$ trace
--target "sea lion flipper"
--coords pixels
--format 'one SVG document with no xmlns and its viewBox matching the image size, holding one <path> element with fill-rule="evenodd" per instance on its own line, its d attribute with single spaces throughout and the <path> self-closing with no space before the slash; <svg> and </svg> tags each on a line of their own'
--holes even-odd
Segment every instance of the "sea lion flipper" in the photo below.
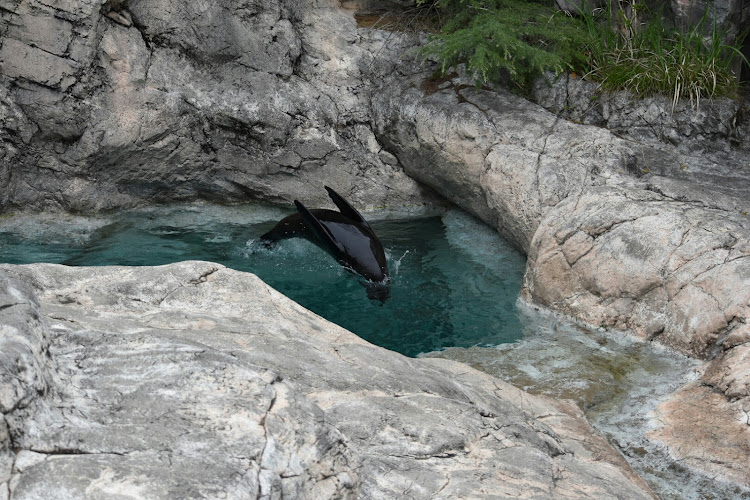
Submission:
<svg viewBox="0 0 750 500">
<path fill-rule="evenodd" d="M 331 188 L 325 185 L 325 188 L 334 204 L 335 204 L 341 213 L 345 216 L 353 220 L 362 224 L 366 227 L 371 227 L 358 211 L 351 206 L 347 201 Z"/>
<path fill-rule="evenodd" d="M 309 231 L 306 224 L 298 212 L 286 217 L 277 223 L 272 229 L 261 236 L 260 239 L 265 242 L 274 242 L 289 238 L 298 237 L 309 237 Z"/>
<path fill-rule="evenodd" d="M 317 237 L 321 244 L 322 244 L 329 249 L 336 255 L 340 255 L 345 250 L 342 244 L 336 240 L 328 229 L 320 222 L 316 216 L 301 203 L 297 200 L 293 200 L 298 211 L 309 230 Z"/>
</svg>

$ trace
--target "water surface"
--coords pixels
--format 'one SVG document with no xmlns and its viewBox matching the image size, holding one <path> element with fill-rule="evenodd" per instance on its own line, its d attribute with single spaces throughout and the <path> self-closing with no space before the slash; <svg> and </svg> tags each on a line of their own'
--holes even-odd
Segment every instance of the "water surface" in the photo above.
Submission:
<svg viewBox="0 0 750 500">
<path fill-rule="evenodd" d="M 522 335 L 516 304 L 526 260 L 492 230 L 461 211 L 450 210 L 440 216 L 401 218 L 386 214 L 371 214 L 368 218 L 384 246 L 392 276 L 391 297 L 384 305 L 369 300 L 361 283 L 314 244 L 303 239 L 285 240 L 269 249 L 257 239 L 289 211 L 260 206 L 226 207 L 207 205 L 188 205 L 132 210 L 101 218 L 65 217 L 23 217 L 0 220 L 0 261 L 14 264 L 49 262 L 78 266 L 126 265 L 131 266 L 159 265 L 185 260 L 204 260 L 220 263 L 237 270 L 253 272 L 269 284 L 310 310 L 376 344 L 411 356 L 452 346 L 496 345 L 517 340 Z"/>
</svg>

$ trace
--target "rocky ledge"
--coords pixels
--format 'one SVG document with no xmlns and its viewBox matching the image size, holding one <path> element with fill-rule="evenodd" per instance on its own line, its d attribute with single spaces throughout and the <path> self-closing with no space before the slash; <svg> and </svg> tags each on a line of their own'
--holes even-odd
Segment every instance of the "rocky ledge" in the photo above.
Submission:
<svg viewBox="0 0 750 500">
<path fill-rule="evenodd" d="M 292 302 L 252 275 L 204 262 L 188 262 L 153 268 L 71 268 L 57 265 L 1 266 L 0 280 L 0 499 L 147 497 L 152 498 L 464 498 L 488 495 L 516 498 L 653 498 L 648 488 L 600 435 L 593 431 L 575 405 L 531 395 L 460 363 L 437 359 L 410 359 L 370 344 Z"/>
<path fill-rule="evenodd" d="M 666 444 L 673 456 L 706 475 L 750 488 L 747 461 L 750 457 L 750 355 L 750 218 L 747 214 L 750 197 L 750 161 L 721 164 L 692 153 L 618 137 L 606 129 L 569 122 L 528 101 L 507 92 L 480 90 L 459 77 L 438 82 L 428 80 L 429 73 L 417 71 L 394 75 L 372 99 L 377 138 L 401 161 L 407 173 L 493 226 L 528 255 L 522 297 L 529 302 L 546 306 L 594 325 L 629 330 L 646 339 L 655 340 L 707 361 L 705 377 L 673 395 L 661 408 L 660 428 L 651 435 Z"/>
</svg>

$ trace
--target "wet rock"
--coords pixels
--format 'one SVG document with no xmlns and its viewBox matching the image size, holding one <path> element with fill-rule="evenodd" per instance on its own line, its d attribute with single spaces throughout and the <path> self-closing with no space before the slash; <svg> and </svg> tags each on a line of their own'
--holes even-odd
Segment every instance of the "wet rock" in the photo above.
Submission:
<svg viewBox="0 0 750 500">
<path fill-rule="evenodd" d="M 3 414 L 13 437 L 14 472 L 0 476 L 0 491 L 8 484 L 15 498 L 43 498 L 53 492 L 100 499 L 126 489 L 151 497 L 290 495 L 299 498 L 394 498 L 406 491 L 415 498 L 463 498 L 486 494 L 548 498 L 652 498 L 648 489 L 572 406 L 530 395 L 499 380 L 448 360 L 413 360 L 375 346 L 301 308 L 254 277 L 209 263 L 188 262 L 155 268 L 70 268 L 56 265 L 2 266 L 3 271 L 31 285 L 39 299 L 44 316 L 41 327 L 50 337 L 48 368 L 55 372 L 54 390 L 39 397 L 33 406 Z"/>
<path fill-rule="evenodd" d="M 659 345 L 616 331 L 589 327 L 569 321 L 562 314 L 545 311 L 522 302 L 517 305 L 522 316 L 523 336 L 517 343 L 488 347 L 450 348 L 427 355 L 460 361 L 504 380 L 533 394 L 543 394 L 559 400 L 571 400 L 579 406 L 596 429 L 606 435 L 643 479 L 647 481 L 659 498 L 666 500 L 739 497 L 733 484 L 717 484 L 713 479 L 716 474 L 684 469 L 679 459 L 671 456 L 664 444 L 648 435 L 659 423 L 651 413 L 674 392 L 699 376 L 701 363 Z"/>
<path fill-rule="evenodd" d="M 656 426 L 649 436 L 668 446 L 673 456 L 688 467 L 707 472 L 726 483 L 739 484 L 750 490 L 750 473 L 744 465 L 750 452 L 750 331 L 737 329 L 725 342 L 726 350 L 709 364 L 703 377 L 697 381 L 682 388 L 659 406 L 655 416 Z M 696 427 L 708 431 L 696 433 Z"/>
</svg>

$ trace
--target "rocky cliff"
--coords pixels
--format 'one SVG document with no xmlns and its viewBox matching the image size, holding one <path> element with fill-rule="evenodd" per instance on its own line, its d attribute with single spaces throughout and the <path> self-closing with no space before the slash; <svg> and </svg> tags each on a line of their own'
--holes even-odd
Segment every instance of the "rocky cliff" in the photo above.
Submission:
<svg viewBox="0 0 750 500">
<path fill-rule="evenodd" d="M 368 127 L 370 80 L 398 61 L 398 56 L 389 57 L 407 41 L 375 31 L 358 32 L 351 12 L 339 9 L 335 1 L 300 2 L 291 0 L 202 2 L 77 0 L 58 2 L 6 1 L 0 10 L 0 210 L 40 210 L 95 211 L 149 202 L 203 198 L 221 202 L 256 200 L 276 202 L 298 198 L 309 203 L 322 202 L 324 180 L 362 206 L 412 206 L 434 201 L 427 191 L 404 174 L 394 157 L 382 149 Z"/>
</svg>

